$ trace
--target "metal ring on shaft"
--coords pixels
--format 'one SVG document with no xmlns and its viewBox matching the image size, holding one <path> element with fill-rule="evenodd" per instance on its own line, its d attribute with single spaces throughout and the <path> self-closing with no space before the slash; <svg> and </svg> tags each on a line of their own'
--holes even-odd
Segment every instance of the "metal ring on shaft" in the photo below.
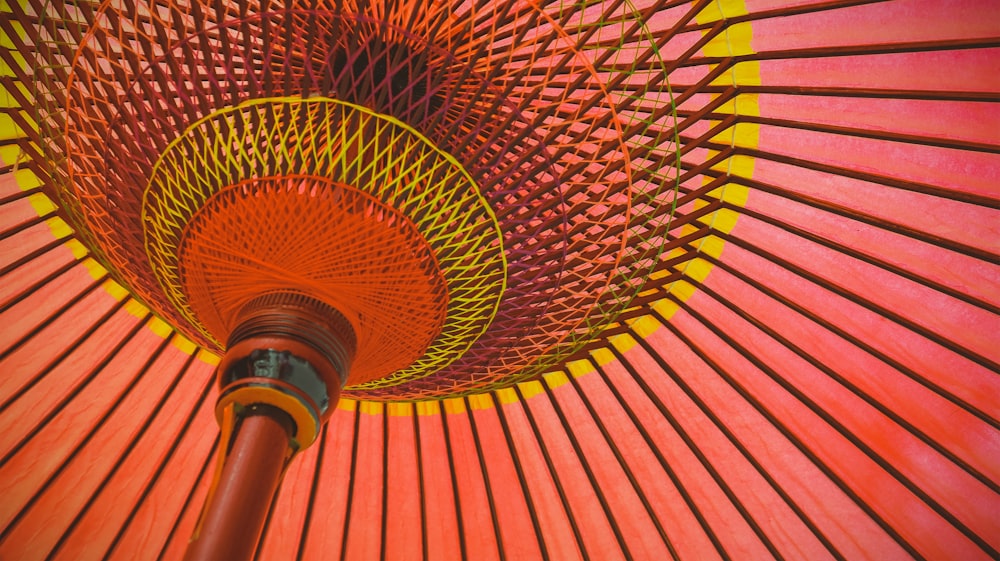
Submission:
<svg viewBox="0 0 1000 561">
<path fill-rule="evenodd" d="M 221 419 L 224 409 L 233 403 L 245 408 L 261 404 L 274 406 L 288 414 L 296 425 L 292 436 L 298 449 L 304 449 L 314 442 L 322 426 L 332 413 L 348 375 L 348 370 L 356 349 L 356 341 L 353 328 L 343 315 L 326 305 L 299 294 L 268 294 L 252 301 L 241 310 L 239 326 L 230 334 L 227 352 L 217 369 L 220 394 L 215 413 Z"/>
</svg>

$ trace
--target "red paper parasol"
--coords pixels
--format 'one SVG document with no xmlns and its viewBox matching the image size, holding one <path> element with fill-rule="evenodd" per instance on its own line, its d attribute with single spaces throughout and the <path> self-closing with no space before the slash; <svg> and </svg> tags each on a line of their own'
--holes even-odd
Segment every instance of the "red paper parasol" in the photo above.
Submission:
<svg viewBox="0 0 1000 561">
<path fill-rule="evenodd" d="M 286 472 L 272 503 L 264 479 L 250 482 L 262 508 L 263 539 L 247 541 L 257 559 L 527 559 L 988 558 L 1000 556 L 1000 257 L 1000 117 L 1000 20 L 989 2 L 628 2 L 560 3 L 80 2 L 68 5 L 30 0 L 11 3 L 1 17 L 4 102 L 0 201 L 0 559 L 181 558 L 208 497 L 230 496 L 214 465 L 251 431 L 280 449 L 271 469 Z M 294 375 L 265 377 L 261 360 Z"/>
</svg>

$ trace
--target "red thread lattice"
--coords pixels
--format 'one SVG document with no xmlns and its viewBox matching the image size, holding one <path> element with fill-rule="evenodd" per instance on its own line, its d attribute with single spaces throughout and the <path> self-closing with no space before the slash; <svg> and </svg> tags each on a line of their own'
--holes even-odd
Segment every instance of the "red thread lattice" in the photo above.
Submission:
<svg viewBox="0 0 1000 561">
<path fill-rule="evenodd" d="M 210 3 L 155 3 L 147 9 L 127 0 L 113 6 L 85 2 L 52 8 L 51 15 L 64 21 L 57 28 L 76 35 L 71 42 L 56 40 L 39 55 L 36 86 L 46 152 L 67 155 L 49 170 L 49 187 L 94 253 L 142 299 L 197 341 L 212 348 L 213 344 L 164 294 L 145 255 L 140 194 L 161 154 L 187 127 L 217 111 L 256 99 L 330 97 L 403 122 L 465 168 L 498 220 L 507 267 L 507 285 L 488 331 L 474 334 L 448 365 L 402 385 L 364 387 L 368 398 L 415 397 L 477 391 L 537 374 L 581 347 L 616 320 L 642 288 L 668 238 L 677 156 L 666 68 L 644 17 L 627 3 L 596 4 L 584 10 L 510 3 L 460 4 L 401 2 L 388 7 L 346 2 L 295 4 L 285 11 L 252 2 L 232 6 Z M 273 161 L 246 161 L 243 179 L 258 177 Z M 314 175 L 312 161 L 296 161 L 288 173 Z M 253 129 L 262 123 L 244 120 L 232 126 Z"/>
<path fill-rule="evenodd" d="M 181 279 L 193 310 L 212 333 L 229 334 L 237 325 L 237 315 L 246 303 L 262 294 L 291 291 L 310 295 L 334 306 L 354 325 L 368 328 L 357 334 L 359 345 L 348 383 L 357 385 L 408 367 L 422 355 L 443 324 L 448 301 L 446 285 L 437 268 L 434 256 L 412 223 L 378 201 L 354 189 L 301 178 L 251 181 L 222 191 L 207 202 L 189 224 L 180 247 Z"/>
</svg>

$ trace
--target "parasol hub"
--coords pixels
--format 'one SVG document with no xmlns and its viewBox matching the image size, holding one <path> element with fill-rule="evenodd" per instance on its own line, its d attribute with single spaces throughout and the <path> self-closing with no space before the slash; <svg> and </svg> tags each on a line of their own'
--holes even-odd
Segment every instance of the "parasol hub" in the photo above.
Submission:
<svg viewBox="0 0 1000 561">
<path fill-rule="evenodd" d="M 230 337 L 227 353 L 217 369 L 220 395 L 215 409 L 221 425 L 225 408 L 234 405 L 242 409 L 262 405 L 272 406 L 286 413 L 294 423 L 292 434 L 293 448 L 300 449 L 308 447 L 316 438 L 321 427 L 331 415 L 347 377 L 357 346 L 353 327 L 343 314 L 319 301 L 294 293 L 267 294 L 250 302 L 239 314 L 239 324 Z"/>
</svg>

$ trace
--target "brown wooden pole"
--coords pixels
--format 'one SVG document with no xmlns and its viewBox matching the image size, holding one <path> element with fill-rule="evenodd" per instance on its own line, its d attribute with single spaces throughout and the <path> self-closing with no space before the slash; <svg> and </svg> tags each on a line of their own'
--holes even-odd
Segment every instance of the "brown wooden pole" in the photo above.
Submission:
<svg viewBox="0 0 1000 561">
<path fill-rule="evenodd" d="M 290 444 L 291 422 L 282 411 L 270 408 L 270 410 L 251 413 L 242 419 L 215 490 L 202 515 L 201 530 L 188 546 L 184 559 L 188 561 L 239 561 L 252 559 L 271 503 L 281 479 Z"/>
<path fill-rule="evenodd" d="M 184 557 L 185 561 L 248 561 L 252 559 L 285 468 L 294 453 L 305 449 L 314 442 L 335 408 L 356 348 L 354 328 L 340 312 L 320 302 L 295 294 L 267 294 L 243 306 L 239 324 L 230 335 L 226 352 L 217 369 L 219 392 L 216 413 L 222 433 L 216 473 L 200 518 Z"/>
</svg>

